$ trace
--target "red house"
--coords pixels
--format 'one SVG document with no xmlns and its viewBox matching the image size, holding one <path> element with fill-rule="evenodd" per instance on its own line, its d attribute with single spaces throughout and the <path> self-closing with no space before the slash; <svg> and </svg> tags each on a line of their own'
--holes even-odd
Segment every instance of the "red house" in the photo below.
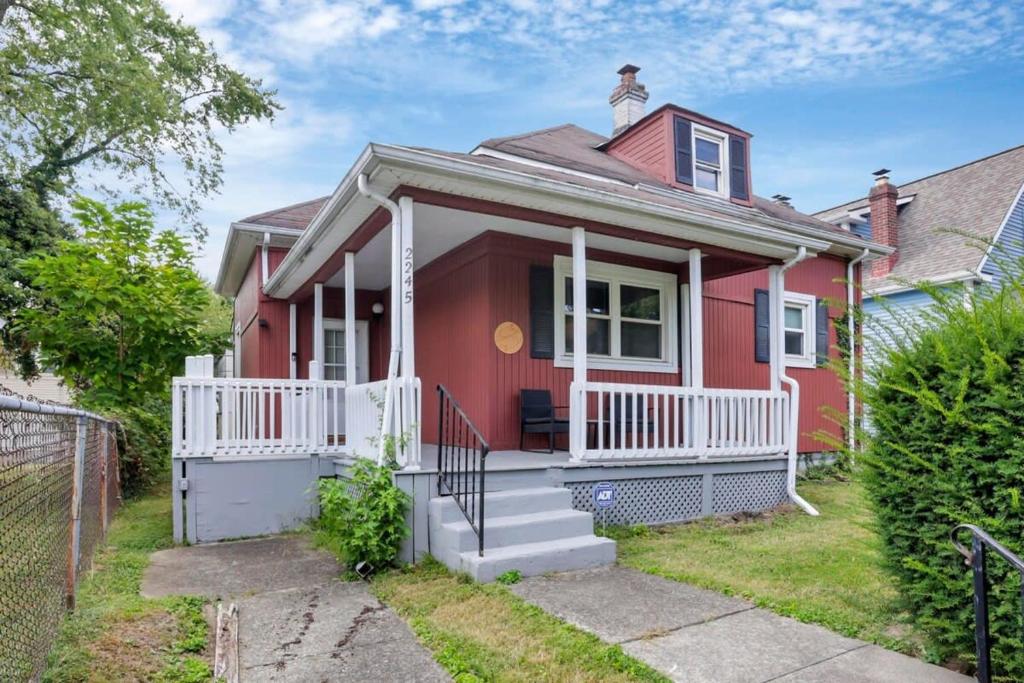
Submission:
<svg viewBox="0 0 1024 683">
<path fill-rule="evenodd" d="M 428 473 L 432 494 L 416 505 L 425 512 L 432 496 L 451 494 L 473 532 L 491 517 L 477 509 L 484 490 L 511 490 L 528 475 L 570 491 L 576 510 L 594 511 L 593 482 L 614 482 L 617 521 L 653 522 L 770 506 L 794 496 L 796 455 L 825 449 L 811 434 L 836 428 L 819 410 L 826 405 L 843 412 L 849 400 L 827 361 L 838 356 L 835 324 L 864 258 L 889 254 L 890 249 L 793 210 L 784 197 L 764 200 L 753 192 L 749 132 L 670 103 L 644 115 L 647 93 L 628 64 L 611 96 L 615 129 L 610 139 L 570 124 L 483 142 L 467 154 L 370 143 L 330 196 L 251 216 L 231 226 L 217 282 L 218 292 L 235 298 L 235 379 L 186 378 L 179 381 L 175 459 L 261 460 L 313 454 L 339 462 L 355 456 L 384 457 L 389 435 L 402 437 L 396 454 L 402 473 Z M 202 401 L 188 392 L 217 382 L 215 414 L 199 424 Z"/>
</svg>

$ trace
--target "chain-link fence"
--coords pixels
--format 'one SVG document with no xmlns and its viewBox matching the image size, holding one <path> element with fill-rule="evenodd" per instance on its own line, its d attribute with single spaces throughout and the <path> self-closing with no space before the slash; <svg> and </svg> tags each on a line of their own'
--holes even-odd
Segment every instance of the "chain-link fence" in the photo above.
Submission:
<svg viewBox="0 0 1024 683">
<path fill-rule="evenodd" d="M 94 548 L 102 538 L 119 500 L 118 459 L 114 425 L 97 416 L 63 406 L 42 404 L 0 394 L 0 681 L 29 681 L 40 673 L 62 617 L 73 600 L 78 575 L 89 567 Z"/>
</svg>

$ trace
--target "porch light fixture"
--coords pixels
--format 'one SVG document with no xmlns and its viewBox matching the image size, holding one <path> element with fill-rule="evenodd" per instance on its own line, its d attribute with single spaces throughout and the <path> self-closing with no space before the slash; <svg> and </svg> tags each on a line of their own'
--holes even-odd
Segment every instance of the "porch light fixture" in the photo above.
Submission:
<svg viewBox="0 0 1024 683">
<path fill-rule="evenodd" d="M 375 318 L 380 318 L 383 314 L 385 310 L 384 305 L 380 302 L 374 302 L 371 308 L 372 313 Z"/>
</svg>

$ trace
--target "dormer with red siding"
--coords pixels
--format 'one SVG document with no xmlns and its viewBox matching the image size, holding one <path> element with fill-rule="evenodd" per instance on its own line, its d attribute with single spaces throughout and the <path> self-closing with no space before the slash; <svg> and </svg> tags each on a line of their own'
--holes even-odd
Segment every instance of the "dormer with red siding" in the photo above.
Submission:
<svg viewBox="0 0 1024 683">
<path fill-rule="evenodd" d="M 666 104 L 647 115 L 642 116 L 642 104 L 647 98 L 646 88 L 636 81 L 637 66 L 625 65 L 619 72 L 623 79 L 610 98 L 615 116 L 615 134 L 600 148 L 609 154 L 651 175 L 658 180 L 678 189 L 696 192 L 751 207 L 753 196 L 750 169 L 750 134 L 733 126 L 672 104 Z"/>
</svg>

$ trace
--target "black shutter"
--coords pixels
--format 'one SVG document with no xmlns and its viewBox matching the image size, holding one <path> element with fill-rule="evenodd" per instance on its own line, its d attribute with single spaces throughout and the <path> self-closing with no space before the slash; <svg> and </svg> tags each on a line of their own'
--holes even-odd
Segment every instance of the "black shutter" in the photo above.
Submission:
<svg viewBox="0 0 1024 683">
<path fill-rule="evenodd" d="M 754 320 L 755 328 L 754 332 L 755 344 L 755 362 L 766 363 L 770 362 L 770 320 L 769 291 L 761 289 L 754 289 Z"/>
<path fill-rule="evenodd" d="M 815 329 L 816 333 L 816 356 L 817 366 L 827 365 L 829 353 L 829 308 L 826 301 L 819 298 L 816 302 L 816 325 Z"/>
<path fill-rule="evenodd" d="M 729 152 L 730 166 L 729 170 L 730 196 L 735 199 L 748 200 L 749 196 L 748 192 L 747 145 L 746 140 L 740 136 L 729 135 Z"/>
<path fill-rule="evenodd" d="M 552 267 L 533 265 L 530 268 L 529 296 L 530 302 L 530 353 L 532 358 L 545 359 L 554 359 L 554 272 Z"/>
<path fill-rule="evenodd" d="M 690 122 L 680 117 L 674 117 L 675 172 L 677 181 L 689 185 L 693 185 L 693 160 L 691 126 Z"/>
</svg>

